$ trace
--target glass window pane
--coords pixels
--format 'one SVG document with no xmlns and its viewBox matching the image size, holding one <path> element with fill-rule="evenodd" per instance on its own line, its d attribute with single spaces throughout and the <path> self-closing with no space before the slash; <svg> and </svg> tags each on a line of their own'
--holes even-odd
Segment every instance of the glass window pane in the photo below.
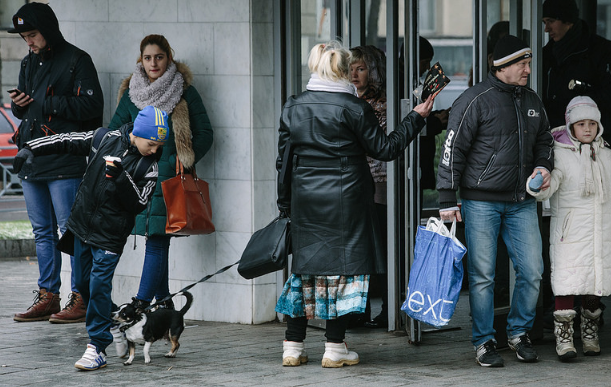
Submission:
<svg viewBox="0 0 611 387">
<path fill-rule="evenodd" d="M 473 23 L 472 0 L 462 0 L 446 1 L 440 0 L 421 0 L 419 7 L 421 12 L 419 15 L 420 35 L 429 41 L 433 48 L 434 53 L 430 65 L 439 62 L 445 73 L 450 79 L 448 86 L 436 96 L 433 115 L 438 117 L 436 126 L 429 121 L 426 134 L 420 137 L 420 154 L 422 205 L 424 210 L 438 209 L 438 194 L 435 188 L 437 169 L 443 141 L 445 137 L 445 126 L 444 122 L 447 116 L 447 110 L 458 96 L 469 87 L 470 73 L 472 69 L 473 47 Z M 426 76 L 426 72 L 421 67 L 422 77 Z M 427 66 L 425 61 L 421 66 Z"/>
<path fill-rule="evenodd" d="M 607 39 L 611 39 L 611 0 L 598 0 L 597 9 L 597 34 Z"/>
<path fill-rule="evenodd" d="M 300 60 L 301 66 L 301 91 L 304 91 L 310 76 L 307 64 L 309 52 L 314 45 L 331 40 L 331 2 L 335 0 L 301 0 L 301 56 Z"/>
</svg>

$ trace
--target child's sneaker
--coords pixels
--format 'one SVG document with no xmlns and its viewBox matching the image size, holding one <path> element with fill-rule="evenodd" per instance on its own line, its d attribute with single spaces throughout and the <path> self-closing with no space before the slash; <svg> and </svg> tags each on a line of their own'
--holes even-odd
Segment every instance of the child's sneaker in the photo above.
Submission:
<svg viewBox="0 0 611 387">
<path fill-rule="evenodd" d="M 96 370 L 104 367 L 107 365 L 104 353 L 102 352 L 98 353 L 96 347 L 92 344 L 88 344 L 87 349 L 80 360 L 75 363 L 75 367 L 79 369 L 86 370 Z"/>
</svg>

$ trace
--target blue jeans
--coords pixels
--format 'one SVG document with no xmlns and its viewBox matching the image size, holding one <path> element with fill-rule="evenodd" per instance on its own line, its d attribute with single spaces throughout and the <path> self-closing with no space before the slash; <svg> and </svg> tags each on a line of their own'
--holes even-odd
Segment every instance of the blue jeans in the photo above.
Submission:
<svg viewBox="0 0 611 387">
<path fill-rule="evenodd" d="M 86 326 L 90 339 L 90 343 L 96 346 L 99 351 L 105 351 L 106 347 L 113 342 L 113 337 L 110 332 L 112 301 L 111 297 L 112 287 L 112 281 L 116 267 L 119 261 L 120 255 L 82 242 L 79 238 L 75 237 L 74 251 L 75 255 L 75 264 L 73 268 L 75 275 L 77 287 L 87 307 L 86 318 Z"/>
<path fill-rule="evenodd" d="M 81 179 L 75 178 L 73 179 L 63 179 L 39 181 L 30 181 L 23 179 L 21 181 L 29 219 L 32 225 L 35 241 L 39 272 L 38 287 L 53 293 L 59 293 L 61 282 L 60 276 L 61 268 L 61 252 L 55 248 L 59 239 L 58 226 L 62 233 L 65 231 L 67 222 Z M 71 272 L 71 291 L 76 291 L 74 271 Z M 71 267 L 74 267 L 74 257 L 70 256 Z"/>
<path fill-rule="evenodd" d="M 145 256 L 139 289 L 136 298 L 143 301 L 151 302 L 153 298 L 160 300 L 170 294 L 168 285 L 169 259 L 169 249 L 171 236 L 148 236 L 146 243 Z"/>
<path fill-rule="evenodd" d="M 534 321 L 543 269 L 542 244 L 538 221 L 536 200 L 532 199 L 519 203 L 466 200 L 462 199 L 462 215 L 465 226 L 468 259 L 469 293 L 472 322 L 472 342 L 475 347 L 495 337 L 493 326 L 494 314 L 494 290 L 498 235 L 502 236 L 515 271 L 515 283 L 510 310 L 507 320 L 507 338 L 517 337 L 530 331 Z"/>
</svg>

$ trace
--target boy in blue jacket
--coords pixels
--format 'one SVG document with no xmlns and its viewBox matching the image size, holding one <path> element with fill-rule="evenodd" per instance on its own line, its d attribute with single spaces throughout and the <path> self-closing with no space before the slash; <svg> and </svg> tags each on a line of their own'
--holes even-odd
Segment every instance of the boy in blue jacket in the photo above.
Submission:
<svg viewBox="0 0 611 387">
<path fill-rule="evenodd" d="M 84 370 L 95 370 L 106 366 L 105 349 L 114 339 L 110 332 L 112 303 L 111 296 L 113 276 L 125 243 L 134 225 L 135 216 L 145 208 L 155 189 L 158 173 L 157 162 L 161 153 L 161 149 L 168 136 L 167 113 L 148 105 L 138 115 L 133 124 L 129 123 L 116 130 L 102 128 L 87 132 L 75 132 L 48 136 L 27 142 L 15 158 L 14 167 L 16 172 L 26 163 L 31 163 L 36 156 L 61 153 L 89 156 L 87 168 L 72 208 L 66 231 L 57 247 L 68 253 L 74 249 L 76 285 L 87 306 L 86 325 L 90 341 L 82 358 L 75 363 L 75 367 Z M 105 161 L 108 156 L 119 157 L 120 161 Z"/>
</svg>

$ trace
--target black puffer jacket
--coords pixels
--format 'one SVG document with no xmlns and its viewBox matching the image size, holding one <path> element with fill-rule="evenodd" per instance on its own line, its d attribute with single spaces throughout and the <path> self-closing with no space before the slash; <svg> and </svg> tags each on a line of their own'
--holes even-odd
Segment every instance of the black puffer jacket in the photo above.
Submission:
<svg viewBox="0 0 611 387">
<path fill-rule="evenodd" d="M 19 78 L 18 89 L 34 99 L 27 107 L 20 107 L 12 103 L 12 112 L 22 120 L 16 139 L 16 143 L 20 149 L 27 141 L 54 134 L 93 130 L 102 125 L 103 107 L 103 96 L 95 67 L 89 55 L 66 41 L 60 31 L 58 22 L 48 4 L 35 3 L 41 5 L 23 8 L 16 14 L 38 29 L 47 42 L 47 48 L 37 54 L 31 52 L 22 60 Z M 63 178 L 80 178 L 84 174 L 86 166 L 86 157 L 66 154 L 38 157 L 31 166 L 24 166 L 18 176 L 23 179 L 34 180 L 43 180 Z"/>
<path fill-rule="evenodd" d="M 535 167 L 541 166 L 551 171 L 553 167 L 553 138 L 550 133 L 548 120 L 542 102 L 537 94 L 530 88 L 505 84 L 490 73 L 486 80 L 466 90 L 454 103 L 451 110 L 442 155 L 438 169 L 437 184 L 439 195 L 440 209 L 450 208 L 456 205 L 456 192 L 460 186 L 461 198 L 473 200 L 522 202 L 528 197 L 525 188 L 526 179 L 531 175 Z"/>
<path fill-rule="evenodd" d="M 381 160 L 388 161 L 398 157 L 424 126 L 425 120 L 413 110 L 395 130 L 387 135 L 381 127 L 373 110 L 367 102 L 350 94 L 318 91 L 307 91 L 296 97 L 291 97 L 284 106 L 281 116 L 279 134 L 279 155 L 282 155 L 289 139 L 294 154 L 291 185 L 278 184 L 278 206 L 280 210 L 290 211 L 293 255 L 293 273 L 319 275 L 357 275 L 384 272 L 380 247 L 382 242 L 374 209 L 373 181 L 365 155 Z M 281 156 L 277 161 L 277 170 L 281 171 Z"/>
<path fill-rule="evenodd" d="M 551 128 L 565 125 L 565 110 L 571 99 L 579 95 L 589 96 L 596 102 L 601 112 L 601 123 L 603 127 L 611 127 L 611 41 L 603 38 L 590 31 L 586 23 L 581 20 L 558 42 L 551 40 L 543 49 L 543 99 L 550 123 Z M 575 39 L 572 49 L 559 57 L 555 53 L 554 47 L 562 43 L 570 44 L 564 40 Z M 574 79 L 584 82 L 591 86 L 584 90 L 568 89 L 569 82 Z M 611 142 L 611 131 L 606 130 L 602 136 L 607 142 Z"/>
<path fill-rule="evenodd" d="M 158 173 L 157 161 L 162 152 L 151 156 L 154 160 L 150 161 L 147 171 L 139 176 L 134 176 L 139 162 L 144 159 L 135 146 L 131 145 L 129 135 L 133 127 L 133 123 L 127 123 L 117 130 L 112 130 L 104 136 L 97 149 L 92 147 L 92 140 L 97 132 L 72 133 L 46 137 L 29 142 L 28 146 L 37 157 L 41 155 L 69 153 L 75 155 L 90 155 L 87 170 L 79 187 L 66 227 L 84 243 L 120 254 L 134 225 L 136 215 L 145 208 L 155 189 Z M 121 157 L 124 172 L 115 179 L 106 179 L 105 174 L 105 161 L 103 157 L 107 155 Z"/>
</svg>

